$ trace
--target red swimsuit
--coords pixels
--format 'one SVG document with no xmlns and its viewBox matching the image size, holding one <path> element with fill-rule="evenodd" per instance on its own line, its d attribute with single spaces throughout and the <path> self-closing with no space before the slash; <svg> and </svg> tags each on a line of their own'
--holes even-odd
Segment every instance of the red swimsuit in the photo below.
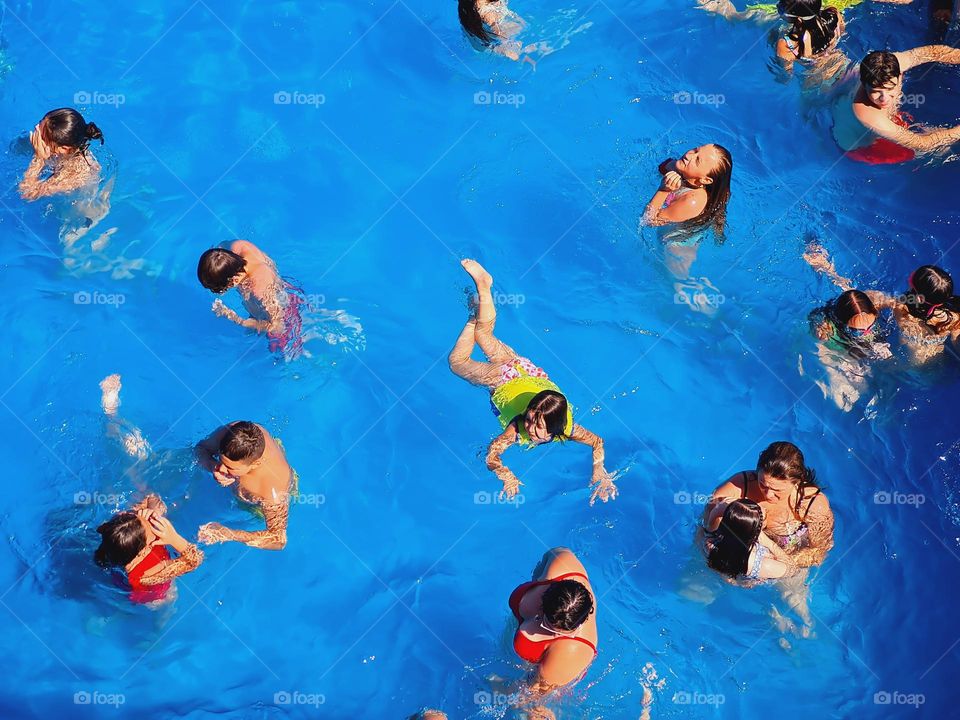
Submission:
<svg viewBox="0 0 960 720">
<path fill-rule="evenodd" d="M 869 145 L 851 150 L 845 153 L 848 158 L 870 164 L 894 164 L 909 161 L 915 159 L 915 152 L 911 149 L 902 146 L 890 140 L 878 137 Z M 905 113 L 899 113 L 892 117 L 893 122 L 907 129 L 912 118 Z"/>
<path fill-rule="evenodd" d="M 141 582 L 143 576 L 147 571 L 161 563 L 170 560 L 170 556 L 165 546 L 158 545 L 153 547 L 151 551 L 141 562 L 128 572 L 127 578 L 132 590 L 129 597 L 132 602 L 142 604 L 164 599 L 171 585 L 171 581 L 154 585 L 146 585 Z"/>
<path fill-rule="evenodd" d="M 554 638 L 540 641 L 534 641 L 524 635 L 518 627 L 514 637 L 514 650 L 520 658 L 532 663 L 538 663 L 550 645 L 560 640 L 571 640 L 578 641 L 587 645 L 597 654 L 597 650 L 594 644 L 584 638 L 559 636 Z M 533 588 L 551 584 L 575 576 L 588 580 L 586 576 L 578 572 L 571 572 L 559 576 L 551 580 L 535 581 L 526 582 L 517 587 L 511 594 L 508 603 L 519 624 L 523 623 L 524 619 L 520 613 L 520 604 L 524 596 Z"/>
</svg>

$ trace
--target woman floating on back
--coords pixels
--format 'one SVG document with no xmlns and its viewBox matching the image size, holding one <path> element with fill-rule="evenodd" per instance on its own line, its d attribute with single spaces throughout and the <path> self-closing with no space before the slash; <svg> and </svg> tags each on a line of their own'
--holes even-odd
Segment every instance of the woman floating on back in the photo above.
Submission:
<svg viewBox="0 0 960 720">
<path fill-rule="evenodd" d="M 449 356 L 449 365 L 455 374 L 472 383 L 489 389 L 493 408 L 504 431 L 490 443 L 487 455 L 487 466 L 503 482 L 503 494 L 511 498 L 518 493 L 521 483 L 501 461 L 501 454 L 515 442 L 529 447 L 551 442 L 571 440 L 588 445 L 593 449 L 593 463 L 591 504 L 599 498 L 605 502 L 615 498 L 617 494 L 613 476 L 604 469 L 604 452 L 602 439 L 573 422 L 572 412 L 567 400 L 544 371 L 493 335 L 496 313 L 491 291 L 493 279 L 475 260 L 463 260 L 462 265 L 475 282 L 478 295 L 477 313 L 466 324 Z M 486 356 L 486 362 L 475 361 L 470 357 L 478 343 Z"/>
<path fill-rule="evenodd" d="M 76 109 L 62 108 L 47 113 L 30 133 L 30 141 L 34 151 L 34 155 L 19 185 L 21 196 L 26 200 L 31 201 L 52 195 L 69 193 L 99 181 L 100 165 L 88 148 L 91 140 L 98 140 L 103 144 L 103 134 L 95 124 L 86 122 Z M 49 177 L 40 179 L 46 169 L 50 171 Z"/>
</svg>

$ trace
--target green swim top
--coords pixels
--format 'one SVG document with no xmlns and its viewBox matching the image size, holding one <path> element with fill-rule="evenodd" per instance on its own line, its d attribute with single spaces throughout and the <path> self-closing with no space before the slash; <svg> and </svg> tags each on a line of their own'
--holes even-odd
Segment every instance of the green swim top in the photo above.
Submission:
<svg viewBox="0 0 960 720">
<path fill-rule="evenodd" d="M 546 377 L 533 377 L 517 364 L 516 369 L 522 375 L 497 387 L 491 395 L 491 403 L 494 414 L 498 416 L 501 426 L 505 429 L 516 419 L 523 416 L 533 398 L 541 392 L 548 390 L 560 393 L 558 386 Z M 531 439 L 522 421 L 517 423 L 517 429 L 522 444 L 531 444 Z M 571 408 L 568 402 L 564 435 L 569 436 L 573 430 L 573 420 Z M 555 437 L 554 441 L 560 439 Z"/>
<path fill-rule="evenodd" d="M 842 11 L 860 4 L 864 1 L 862 0 L 824 0 L 823 7 L 833 7 Z M 778 3 L 762 3 L 748 6 L 746 10 L 756 10 L 774 14 L 778 14 Z"/>
</svg>

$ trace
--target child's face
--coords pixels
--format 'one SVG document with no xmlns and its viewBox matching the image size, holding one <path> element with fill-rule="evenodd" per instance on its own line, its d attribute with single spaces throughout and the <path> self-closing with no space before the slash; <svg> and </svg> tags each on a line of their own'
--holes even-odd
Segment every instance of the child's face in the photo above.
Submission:
<svg viewBox="0 0 960 720">
<path fill-rule="evenodd" d="M 534 442 L 543 443 L 551 441 L 552 437 L 547 430 L 545 420 L 541 417 L 531 418 L 528 413 L 524 419 L 524 426 L 529 436 Z"/>
<path fill-rule="evenodd" d="M 880 109 L 886 109 L 898 105 L 902 89 L 902 76 L 900 76 L 883 86 L 877 87 L 866 85 L 864 87 L 869 100 L 876 107 Z"/>
<path fill-rule="evenodd" d="M 222 455 L 221 454 L 219 463 L 216 469 L 220 474 L 233 478 L 238 479 L 249 473 L 253 468 L 256 463 L 247 464 L 247 463 L 232 460 Z"/>
</svg>

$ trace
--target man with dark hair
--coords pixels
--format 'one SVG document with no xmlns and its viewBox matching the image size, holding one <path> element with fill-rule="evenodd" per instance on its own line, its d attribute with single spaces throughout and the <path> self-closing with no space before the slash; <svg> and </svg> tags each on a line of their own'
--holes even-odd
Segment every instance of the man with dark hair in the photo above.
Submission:
<svg viewBox="0 0 960 720">
<path fill-rule="evenodd" d="M 283 449 L 262 426 L 248 421 L 237 421 L 221 427 L 197 445 L 196 453 L 199 464 L 211 472 L 215 480 L 222 486 L 234 485 L 240 500 L 258 506 L 262 511 L 267 529 L 253 532 L 229 529 L 218 523 L 207 523 L 200 528 L 198 538 L 201 543 L 210 544 L 237 540 L 252 547 L 280 550 L 285 546 L 291 492 L 296 492 L 296 476 L 287 462 Z"/>
<path fill-rule="evenodd" d="M 859 83 L 853 88 L 846 82 L 842 82 L 842 95 L 834 109 L 834 138 L 851 159 L 872 164 L 887 164 L 903 162 L 913 159 L 917 152 L 926 152 L 946 147 L 960 140 L 960 126 L 948 128 L 928 128 L 914 126 L 912 118 L 901 110 L 903 99 L 903 80 L 906 73 L 919 65 L 935 62 L 960 65 L 960 50 L 943 45 L 932 45 L 901 52 L 876 51 L 869 53 L 859 67 Z"/>
</svg>

